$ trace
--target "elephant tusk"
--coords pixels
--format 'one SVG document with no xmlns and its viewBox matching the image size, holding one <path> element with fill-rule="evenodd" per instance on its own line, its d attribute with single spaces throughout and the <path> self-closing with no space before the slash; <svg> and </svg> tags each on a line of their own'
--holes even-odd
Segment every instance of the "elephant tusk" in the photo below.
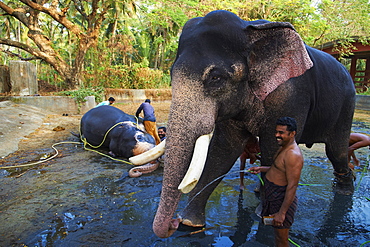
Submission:
<svg viewBox="0 0 370 247">
<path fill-rule="evenodd" d="M 166 140 L 163 140 L 162 142 L 153 148 L 139 155 L 133 156 L 129 158 L 129 161 L 134 165 L 142 165 L 154 160 L 164 154 L 165 150 L 165 144 Z"/>
<path fill-rule="evenodd" d="M 196 185 L 197 184 L 202 173 L 205 165 L 205 163 L 207 156 L 209 144 L 213 134 L 213 132 L 210 132 L 212 133 L 206 135 L 200 136 L 197 140 L 195 144 L 193 156 L 189 167 L 187 172 L 182 181 L 178 187 L 179 190 L 183 193 L 189 193 Z"/>
</svg>

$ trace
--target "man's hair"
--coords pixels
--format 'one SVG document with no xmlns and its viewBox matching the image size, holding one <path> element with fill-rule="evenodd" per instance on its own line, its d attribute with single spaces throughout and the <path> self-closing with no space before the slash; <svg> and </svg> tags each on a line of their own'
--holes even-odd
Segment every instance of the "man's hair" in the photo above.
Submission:
<svg viewBox="0 0 370 247">
<path fill-rule="evenodd" d="M 145 102 L 150 103 L 151 103 L 151 100 L 150 99 L 146 99 Z"/>
<path fill-rule="evenodd" d="M 163 127 L 159 127 L 158 130 L 161 129 L 163 129 L 164 132 L 166 132 L 166 127 L 162 126 Z"/>
<path fill-rule="evenodd" d="M 276 125 L 278 125 L 287 126 L 287 130 L 290 131 L 297 131 L 297 124 L 295 119 L 290 117 L 282 117 L 277 120 Z"/>
<path fill-rule="evenodd" d="M 112 97 L 111 97 L 107 100 L 110 101 L 114 101 L 116 100 Z"/>
</svg>

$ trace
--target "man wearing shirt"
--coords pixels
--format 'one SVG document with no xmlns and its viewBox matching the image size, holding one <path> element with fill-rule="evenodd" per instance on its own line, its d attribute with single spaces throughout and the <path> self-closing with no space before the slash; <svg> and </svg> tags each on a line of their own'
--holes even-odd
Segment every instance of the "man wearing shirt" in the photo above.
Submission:
<svg viewBox="0 0 370 247">
<path fill-rule="evenodd" d="M 100 103 L 96 106 L 94 107 L 98 107 L 104 105 L 112 105 L 115 101 L 116 100 L 112 97 L 111 97 L 106 101 L 104 101 Z"/>
<path fill-rule="evenodd" d="M 154 113 L 154 109 L 150 103 L 151 103 L 150 99 L 146 99 L 145 102 L 140 105 L 136 112 L 136 117 L 140 117 L 139 116 L 142 110 L 144 114 L 144 119 L 143 123 L 145 128 L 147 132 L 148 133 L 153 136 L 156 142 L 156 145 L 158 145 L 161 141 L 158 135 L 156 124 L 156 118 Z"/>
</svg>

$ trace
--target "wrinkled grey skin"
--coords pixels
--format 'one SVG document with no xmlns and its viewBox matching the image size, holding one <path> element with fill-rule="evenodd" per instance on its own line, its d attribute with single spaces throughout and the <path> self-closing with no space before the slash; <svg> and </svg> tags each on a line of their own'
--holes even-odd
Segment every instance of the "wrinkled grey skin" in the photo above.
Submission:
<svg viewBox="0 0 370 247">
<path fill-rule="evenodd" d="M 354 185 L 347 163 L 347 150 L 354 109 L 355 91 L 351 78 L 345 68 L 329 55 L 304 45 L 299 36 L 289 23 L 270 23 L 263 20 L 252 22 L 244 21 L 228 11 L 215 11 L 202 18 L 196 18 L 188 21 L 180 38 L 177 57 L 172 68 L 172 101 L 167 131 L 166 154 L 162 192 L 159 207 L 153 223 L 153 229 L 156 235 L 163 238 L 170 236 L 178 228 L 179 220 L 173 219 L 181 194 L 177 189 L 188 168 L 196 139 L 200 136 L 215 130 L 209 149 L 205 168 L 198 184 L 190 194 L 190 199 L 211 181 L 228 172 L 241 153 L 246 141 L 251 134 L 260 137 L 262 165 L 271 165 L 274 155 L 278 148 L 275 137 L 276 120 L 283 116 L 294 117 L 298 122 L 297 140 L 309 147 L 316 143 L 322 142 L 326 144 L 326 153 L 333 165 L 335 172 L 341 174 L 338 181 L 343 184 Z M 220 179 L 203 191 L 180 212 L 182 223 L 191 226 L 205 226 L 205 207 L 208 198 L 220 181 Z"/>
</svg>

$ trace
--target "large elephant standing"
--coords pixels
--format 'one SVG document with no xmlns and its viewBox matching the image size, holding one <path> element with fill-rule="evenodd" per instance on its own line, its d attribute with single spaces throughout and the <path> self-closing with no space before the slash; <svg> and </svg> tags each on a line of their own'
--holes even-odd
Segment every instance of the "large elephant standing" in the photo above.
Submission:
<svg viewBox="0 0 370 247">
<path fill-rule="evenodd" d="M 306 46 L 290 23 L 274 23 L 263 20 L 247 22 L 227 11 L 214 11 L 201 18 L 195 18 L 188 21 L 184 28 L 180 38 L 177 57 L 172 68 L 172 100 L 168 125 L 164 174 L 160 204 L 153 223 L 153 230 L 158 237 L 168 237 L 174 232 L 180 223 L 191 226 L 205 226 L 205 207 L 208 198 L 220 180 L 207 187 L 210 182 L 229 171 L 241 153 L 248 137 L 252 135 L 259 136 L 262 160 L 262 165 L 271 165 L 274 153 L 279 149 L 274 136 L 277 118 L 284 116 L 294 117 L 298 124 L 297 141 L 310 147 L 315 143 L 325 143 L 327 155 L 333 165 L 336 175 L 342 183 L 354 184 L 347 163 L 347 151 L 355 100 L 355 90 L 351 78 L 345 68 L 331 56 L 318 50 Z M 185 209 L 181 211 L 179 219 L 172 219 L 181 196 L 178 186 L 187 172 L 197 137 L 213 132 L 204 169 L 199 181 L 189 196 L 189 201 Z M 205 187 L 201 193 L 193 197 Z"/>
</svg>

